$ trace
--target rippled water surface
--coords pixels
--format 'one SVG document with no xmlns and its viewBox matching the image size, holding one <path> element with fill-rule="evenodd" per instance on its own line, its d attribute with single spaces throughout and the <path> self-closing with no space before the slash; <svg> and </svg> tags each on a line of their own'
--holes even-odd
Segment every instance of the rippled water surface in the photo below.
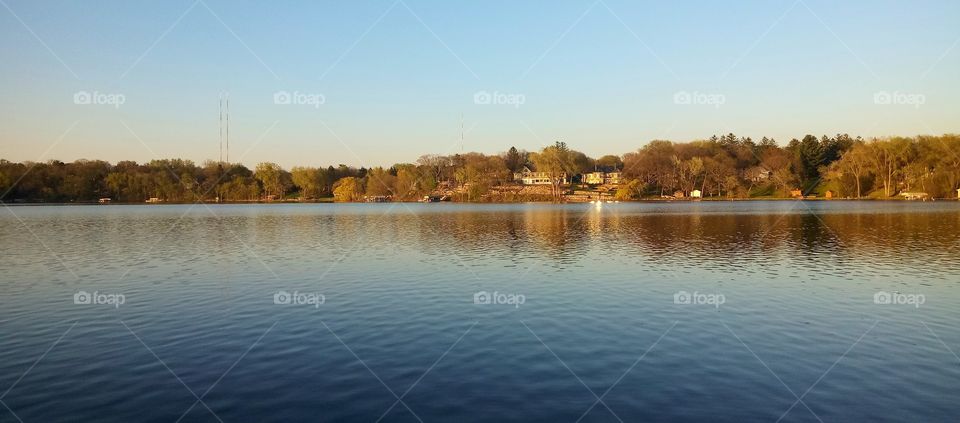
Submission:
<svg viewBox="0 0 960 423">
<path fill-rule="evenodd" d="M 0 217 L 0 422 L 348 421 L 501 422 L 731 421 L 742 422 L 958 421 L 960 404 L 960 203 L 806 202 L 783 201 L 576 205 L 357 204 L 343 205 L 10 206 Z M 474 304 L 477 292 L 497 293 L 491 304 Z"/>
</svg>

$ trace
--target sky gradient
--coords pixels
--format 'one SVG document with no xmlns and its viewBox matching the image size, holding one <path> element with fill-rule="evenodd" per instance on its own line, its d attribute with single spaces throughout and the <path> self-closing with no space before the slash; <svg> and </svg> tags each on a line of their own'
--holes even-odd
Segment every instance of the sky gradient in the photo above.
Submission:
<svg viewBox="0 0 960 423">
<path fill-rule="evenodd" d="M 372 166 L 415 161 L 420 154 L 460 152 L 460 113 L 466 130 L 462 150 L 495 153 L 515 146 L 532 151 L 558 139 L 592 156 L 627 153 L 654 139 L 687 141 L 727 132 L 758 138 L 769 135 L 782 144 L 807 133 L 873 136 L 960 133 L 960 1 L 851 1 L 789 0 L 728 2 L 528 1 L 425 1 L 421 0 L 232 2 L 223 0 L 105 1 L 0 0 L 0 91 L 0 157 L 11 161 L 97 159 L 112 161 L 179 157 L 201 162 L 218 156 L 218 94 L 229 91 L 231 106 L 231 159 L 249 165 L 268 160 L 286 166 L 343 164 Z M 76 104 L 75 95 L 81 92 L 123 96 L 123 104 Z M 275 97 L 280 93 L 300 93 L 300 100 L 323 99 L 323 104 L 277 104 Z"/>
</svg>

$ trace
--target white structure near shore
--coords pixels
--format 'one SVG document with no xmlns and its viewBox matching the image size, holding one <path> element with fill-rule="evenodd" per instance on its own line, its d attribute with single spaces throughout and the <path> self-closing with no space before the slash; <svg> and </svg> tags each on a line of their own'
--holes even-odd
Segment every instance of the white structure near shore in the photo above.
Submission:
<svg viewBox="0 0 960 423">
<path fill-rule="evenodd" d="M 584 184 L 593 185 L 613 185 L 620 184 L 621 178 L 621 172 L 592 172 L 583 174 L 582 181 Z"/>
<path fill-rule="evenodd" d="M 526 185 L 551 185 L 551 178 L 549 173 L 545 172 L 537 172 L 531 171 L 528 167 L 524 167 L 520 172 L 514 173 L 514 181 Z M 568 184 L 568 179 L 565 173 L 561 175 L 561 184 Z"/>
</svg>

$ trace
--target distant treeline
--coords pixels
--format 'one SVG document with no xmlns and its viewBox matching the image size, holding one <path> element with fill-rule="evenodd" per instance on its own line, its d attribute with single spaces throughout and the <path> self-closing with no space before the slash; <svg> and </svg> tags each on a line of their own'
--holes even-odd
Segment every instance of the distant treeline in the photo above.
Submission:
<svg viewBox="0 0 960 423">
<path fill-rule="evenodd" d="M 796 189 L 807 195 L 831 191 L 835 197 L 886 198 L 904 191 L 924 191 L 932 197 L 953 197 L 960 186 L 960 135 L 881 138 L 868 141 L 842 134 L 833 137 L 808 135 L 780 147 L 776 141 L 765 137 L 758 141 L 729 134 L 685 143 L 656 140 L 624 156 L 608 155 L 594 159 L 559 142 L 532 153 L 512 148 L 495 156 L 479 153 L 422 156 L 414 163 L 401 163 L 388 167 L 356 168 L 344 165 L 323 167 L 294 167 L 288 171 L 273 163 L 260 163 L 252 170 L 241 164 L 208 161 L 199 166 L 189 160 L 167 159 L 140 164 L 129 160 L 113 164 L 97 160 L 59 161 L 14 163 L 0 158 L 0 200 L 35 202 L 93 202 L 106 197 L 118 202 L 142 202 L 150 198 L 172 202 L 217 201 L 248 201 L 333 198 L 338 201 L 358 201 L 367 196 L 410 202 L 435 193 L 456 193 L 455 198 L 462 201 L 488 201 L 490 191 L 513 183 L 513 174 L 526 168 L 549 176 L 551 195 L 558 201 L 569 188 L 563 181 L 579 184 L 581 174 L 598 171 L 622 173 L 621 184 L 613 188 L 618 199 L 626 200 L 700 190 L 704 197 L 744 198 L 753 197 L 787 197 Z"/>
</svg>

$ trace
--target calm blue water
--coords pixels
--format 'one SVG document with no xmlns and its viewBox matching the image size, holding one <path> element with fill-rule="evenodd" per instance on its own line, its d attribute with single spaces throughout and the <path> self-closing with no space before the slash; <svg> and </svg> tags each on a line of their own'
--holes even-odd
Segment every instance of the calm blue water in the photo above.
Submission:
<svg viewBox="0 0 960 423">
<path fill-rule="evenodd" d="M 957 421 L 960 411 L 960 263 L 960 203 L 800 202 L 785 201 L 578 205 L 334 204 L 300 205 L 8 207 L 0 214 L 0 422 L 216 422 L 362 421 L 552 422 L 715 421 L 744 422 Z M 491 303 L 474 304 L 475 293 L 498 293 Z"/>
</svg>

